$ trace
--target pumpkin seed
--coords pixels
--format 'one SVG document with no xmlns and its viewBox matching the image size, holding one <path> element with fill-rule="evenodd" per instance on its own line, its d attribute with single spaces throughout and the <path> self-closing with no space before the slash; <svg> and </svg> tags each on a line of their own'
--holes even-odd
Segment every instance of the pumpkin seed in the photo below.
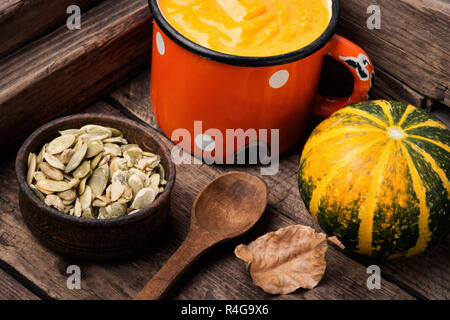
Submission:
<svg viewBox="0 0 450 320">
<path fill-rule="evenodd" d="M 26 180 L 28 185 L 31 185 L 33 181 L 34 175 L 36 171 L 37 157 L 34 153 L 30 153 L 29 156 L 28 166 L 28 170 Z"/>
<path fill-rule="evenodd" d="M 106 207 L 107 205 L 107 203 L 101 200 L 97 199 L 95 199 L 92 204 L 93 207 Z"/>
<path fill-rule="evenodd" d="M 80 164 L 83 160 L 86 154 L 87 150 L 87 145 L 86 143 L 82 143 L 80 147 L 75 150 L 75 152 L 71 158 L 65 170 L 66 173 L 69 173 L 76 169 Z"/>
<path fill-rule="evenodd" d="M 44 179 L 44 180 L 39 181 L 35 184 L 38 188 L 42 188 L 43 190 L 47 190 L 51 192 L 62 192 L 70 189 L 77 185 L 79 183 L 79 179 L 72 179 L 72 180 L 68 182 L 64 181 L 57 181 L 48 179 Z"/>
<path fill-rule="evenodd" d="M 47 195 L 55 193 L 53 192 L 48 190 L 44 188 L 43 188 L 37 184 L 35 185 L 34 185 L 42 194 Z"/>
<path fill-rule="evenodd" d="M 81 217 L 87 219 L 95 219 L 93 210 L 90 206 L 89 208 L 87 208 L 83 210 L 82 209 L 82 213 Z"/>
<path fill-rule="evenodd" d="M 61 136 L 68 135 L 73 135 L 77 137 L 83 132 L 79 129 L 67 129 L 69 130 L 65 130 L 59 131 L 59 132 Z"/>
<path fill-rule="evenodd" d="M 125 145 L 128 144 L 128 141 L 122 137 L 111 137 L 113 138 L 108 138 L 103 140 L 104 143 L 113 143 Z"/>
<path fill-rule="evenodd" d="M 101 153 L 96 156 L 95 157 L 91 162 L 91 169 L 93 170 L 97 168 L 103 156 L 103 154 Z"/>
<path fill-rule="evenodd" d="M 111 197 L 111 185 L 109 185 L 106 189 L 105 194 L 108 199 L 112 198 Z"/>
<path fill-rule="evenodd" d="M 133 147 L 129 148 L 125 151 L 123 151 L 123 156 L 124 158 L 127 162 L 127 166 L 130 168 L 134 166 L 137 162 L 139 160 L 142 158 L 142 149 L 136 146 L 137 147 Z"/>
<path fill-rule="evenodd" d="M 107 166 L 102 166 L 97 168 L 96 168 L 90 178 L 87 184 L 92 190 L 92 192 L 95 196 L 103 194 L 104 191 L 107 185 L 109 178 L 109 170 Z"/>
<path fill-rule="evenodd" d="M 32 185 L 30 185 L 30 187 L 35 194 L 41 201 L 45 201 L 45 197 L 42 192 L 38 190 L 36 186 Z"/>
<path fill-rule="evenodd" d="M 37 164 L 41 164 L 39 163 L 43 162 L 44 158 L 45 151 L 47 146 L 49 145 L 47 144 L 45 144 L 41 149 L 37 157 Z"/>
<path fill-rule="evenodd" d="M 78 195 L 80 195 L 84 193 L 86 185 L 87 180 L 89 177 L 89 175 L 85 177 L 80 181 L 80 183 L 78 187 Z"/>
<path fill-rule="evenodd" d="M 30 152 L 28 156 L 28 159 L 27 166 L 30 167 L 31 159 L 34 154 L 35 156 L 35 154 Z"/>
<path fill-rule="evenodd" d="M 150 187 L 157 190 L 159 188 L 160 180 L 160 175 L 158 174 L 153 174 L 150 178 L 150 182 L 149 187 Z"/>
<path fill-rule="evenodd" d="M 83 126 L 80 130 L 88 134 L 92 137 L 92 139 L 102 140 L 108 138 L 112 136 L 112 130 L 108 128 L 102 126 L 96 125 L 85 125 L 87 126 Z"/>
<path fill-rule="evenodd" d="M 99 214 L 97 218 L 101 220 L 106 219 L 108 219 L 109 215 L 108 212 L 107 212 L 105 207 L 99 207 Z"/>
<path fill-rule="evenodd" d="M 44 157 L 45 161 L 51 165 L 53 167 L 61 170 L 65 170 L 66 167 L 65 166 L 56 156 L 46 153 L 44 153 Z"/>
<path fill-rule="evenodd" d="M 153 153 L 149 152 L 143 151 L 142 154 L 144 156 L 152 158 L 152 157 L 156 157 L 157 155 Z"/>
<path fill-rule="evenodd" d="M 132 190 L 129 186 L 125 186 L 125 189 L 122 195 L 117 202 L 122 203 L 120 204 L 125 204 L 129 202 L 133 199 L 133 194 Z"/>
<path fill-rule="evenodd" d="M 75 152 L 73 149 L 66 149 L 60 154 L 59 159 L 63 164 L 67 165 Z"/>
<path fill-rule="evenodd" d="M 34 178 L 37 182 L 38 181 L 45 179 L 46 179 L 47 176 L 42 172 L 41 171 L 37 171 L 36 173 L 35 171 Z"/>
<path fill-rule="evenodd" d="M 116 181 L 111 184 L 111 201 L 117 201 L 122 195 L 125 190 L 125 186 L 121 183 L 117 181 Z"/>
<path fill-rule="evenodd" d="M 63 204 L 66 206 L 67 206 L 71 205 L 74 201 L 76 199 L 69 201 L 71 200 L 62 200 Z"/>
<path fill-rule="evenodd" d="M 45 198 L 45 204 L 46 204 L 55 208 L 60 211 L 64 210 L 65 207 L 61 199 L 56 195 L 50 194 L 52 195 L 47 195 Z"/>
<path fill-rule="evenodd" d="M 101 201 L 107 203 L 105 204 L 110 204 L 111 202 L 111 201 L 110 197 L 106 196 L 96 196 L 97 199 Z"/>
<path fill-rule="evenodd" d="M 71 208 L 69 211 L 69 215 L 72 216 L 74 216 L 74 208 Z"/>
<path fill-rule="evenodd" d="M 75 202 L 74 211 L 74 216 L 77 217 L 81 217 L 82 213 L 81 204 L 79 198 L 77 198 Z"/>
<path fill-rule="evenodd" d="M 81 179 L 88 175 L 91 170 L 91 165 L 89 160 L 85 160 L 78 168 L 73 171 L 72 175 L 76 178 Z"/>
<path fill-rule="evenodd" d="M 87 144 L 88 147 L 87 148 L 86 158 L 90 158 L 96 156 L 103 151 L 104 147 L 102 141 L 96 140 L 92 141 L 88 141 Z"/>
<path fill-rule="evenodd" d="M 110 127 L 107 129 L 110 129 L 112 134 L 112 137 L 122 137 L 123 135 L 123 133 L 119 130 L 115 128 Z"/>
<path fill-rule="evenodd" d="M 75 200 L 77 196 L 75 189 L 70 189 L 65 191 L 64 191 L 57 194 L 62 200 L 69 201 L 71 202 Z"/>
<path fill-rule="evenodd" d="M 58 169 L 53 167 L 47 163 L 45 162 L 43 162 L 39 164 L 39 169 L 48 177 L 53 180 L 62 181 L 64 178 L 63 172 L 62 171 Z"/>
<path fill-rule="evenodd" d="M 144 157 L 140 159 L 139 159 L 136 165 L 137 168 L 141 170 L 144 170 L 148 168 L 153 169 L 158 166 L 159 162 L 159 158 L 157 157 L 150 158 L 148 157 Z"/>
<path fill-rule="evenodd" d="M 126 144 L 128 145 L 123 145 L 121 146 L 122 152 L 123 153 L 129 150 L 129 149 L 138 148 L 140 147 L 136 144 Z"/>
<path fill-rule="evenodd" d="M 130 176 L 128 180 L 128 184 L 131 188 L 133 192 L 133 195 L 136 196 L 140 190 L 144 188 L 144 183 L 141 177 L 140 177 L 136 174 L 134 174 Z"/>
<path fill-rule="evenodd" d="M 84 193 L 80 196 L 80 202 L 82 210 L 84 210 L 90 207 L 93 199 L 92 191 L 90 187 L 91 186 L 86 186 Z"/>
<path fill-rule="evenodd" d="M 112 176 L 111 181 L 113 183 L 117 182 L 121 184 L 126 185 L 127 183 L 127 174 L 126 172 L 121 170 L 117 170 Z"/>
<path fill-rule="evenodd" d="M 158 166 L 159 173 L 160 175 L 161 181 L 165 181 L 165 170 L 163 166 L 159 163 Z"/>
<path fill-rule="evenodd" d="M 130 215 L 131 215 L 136 213 L 141 210 L 137 209 L 134 209 L 136 210 L 132 210 L 127 214 Z"/>
<path fill-rule="evenodd" d="M 119 202 L 113 202 L 113 203 L 105 207 L 107 213 L 110 219 L 111 218 L 117 218 L 125 215 L 127 210 L 127 209 L 126 205 L 118 203 Z"/>
<path fill-rule="evenodd" d="M 157 193 L 154 188 L 148 187 L 140 190 L 137 194 L 131 206 L 132 209 L 142 209 L 149 206 L 155 199 L 157 194 Z"/>
<path fill-rule="evenodd" d="M 110 155 L 108 154 L 106 155 L 104 155 L 100 161 L 98 165 L 99 166 L 103 166 L 109 163 L 110 159 Z"/>
<path fill-rule="evenodd" d="M 135 168 L 132 168 L 128 171 L 130 175 L 135 174 L 139 176 L 142 180 L 144 185 L 144 187 L 146 187 L 150 184 L 150 180 L 148 175 L 147 175 L 141 171 Z"/>
<path fill-rule="evenodd" d="M 124 171 L 128 169 L 126 162 L 123 158 L 115 157 L 110 161 L 110 171 L 112 175 L 118 170 Z"/>
<path fill-rule="evenodd" d="M 54 154 L 58 154 L 71 147 L 74 143 L 76 139 L 75 135 L 66 134 L 68 135 L 63 135 L 58 137 L 51 141 L 47 147 L 46 152 L 46 153 L 54 155 Z"/>
<path fill-rule="evenodd" d="M 116 156 L 121 156 L 121 148 L 116 144 L 110 143 L 106 143 L 104 146 L 104 154 L 108 154 L 111 156 L 118 157 Z"/>
</svg>

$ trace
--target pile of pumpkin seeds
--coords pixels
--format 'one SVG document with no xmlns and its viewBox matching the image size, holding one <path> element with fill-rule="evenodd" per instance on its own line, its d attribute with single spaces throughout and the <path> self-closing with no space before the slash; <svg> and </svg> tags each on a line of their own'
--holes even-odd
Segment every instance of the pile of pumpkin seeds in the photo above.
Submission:
<svg viewBox="0 0 450 320">
<path fill-rule="evenodd" d="M 90 124 L 78 129 L 72 129 L 60 131 L 60 136 L 43 146 L 38 155 L 30 153 L 28 159 L 28 171 L 26 179 L 28 184 L 35 194 L 47 205 L 72 216 L 90 219 L 112 219 L 135 213 L 141 209 L 148 207 L 164 189 L 166 184 L 164 168 L 160 163 L 160 156 L 150 152 L 144 151 L 136 144 L 129 144 L 119 129 Z"/>
</svg>

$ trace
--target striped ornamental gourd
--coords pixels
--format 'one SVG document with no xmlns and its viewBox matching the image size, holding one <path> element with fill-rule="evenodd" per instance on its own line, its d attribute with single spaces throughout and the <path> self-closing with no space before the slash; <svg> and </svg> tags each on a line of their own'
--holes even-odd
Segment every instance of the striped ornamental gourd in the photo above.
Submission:
<svg viewBox="0 0 450 320">
<path fill-rule="evenodd" d="M 449 233 L 450 219 L 450 132 L 442 122 L 426 112 L 404 103 L 380 100 L 362 102 L 348 106 L 340 110 L 324 121 L 313 131 L 303 150 L 298 175 L 300 193 L 313 218 L 317 221 L 326 233 L 337 236 L 346 248 L 357 253 L 381 259 L 387 259 L 418 254 L 435 244 Z"/>
</svg>

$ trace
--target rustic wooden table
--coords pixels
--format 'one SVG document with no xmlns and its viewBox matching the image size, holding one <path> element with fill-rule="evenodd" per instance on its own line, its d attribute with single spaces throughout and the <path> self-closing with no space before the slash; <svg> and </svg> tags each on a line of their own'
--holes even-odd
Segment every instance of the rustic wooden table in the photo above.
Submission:
<svg viewBox="0 0 450 320">
<path fill-rule="evenodd" d="M 235 257 L 233 252 L 236 245 L 249 242 L 269 231 L 294 224 L 304 224 L 320 230 L 307 211 L 298 193 L 296 175 L 301 147 L 300 143 L 281 158 L 279 174 L 264 177 L 270 189 L 269 205 L 261 221 L 245 236 L 233 241 L 216 246 L 200 258 L 176 284 L 167 297 L 173 299 L 450 299 L 450 274 L 448 270 L 450 259 L 450 238 L 431 252 L 407 259 L 386 262 L 381 267 L 381 289 L 369 290 L 366 285 L 368 276 L 367 267 L 372 262 L 330 245 L 326 255 L 327 269 L 324 278 L 314 290 L 299 290 L 292 294 L 283 296 L 266 294 L 252 283 L 243 263 Z M 172 199 L 172 207 L 164 235 L 159 236 L 152 247 L 137 257 L 115 262 L 97 263 L 73 260 L 56 254 L 40 244 L 27 229 L 19 211 L 14 166 L 15 154 L 5 155 L 0 163 L 0 299 L 129 299 L 135 296 L 145 284 L 167 260 L 185 238 L 189 225 L 190 208 L 196 195 L 206 183 L 218 175 L 229 170 L 243 170 L 255 173 L 260 172 L 256 166 L 240 167 L 197 165 L 177 165 L 177 177 Z M 149 105 L 149 70 L 142 73 L 122 87 L 110 93 L 101 101 L 87 108 L 82 112 L 99 112 L 127 117 L 146 124 L 155 134 L 161 134 Z M 81 290 L 71 290 L 67 288 L 67 269 L 68 265 L 79 265 L 81 269 Z M 449 125 L 450 112 L 446 107 L 434 112 Z M 171 148 L 173 144 L 163 137 L 165 143 Z"/>
</svg>

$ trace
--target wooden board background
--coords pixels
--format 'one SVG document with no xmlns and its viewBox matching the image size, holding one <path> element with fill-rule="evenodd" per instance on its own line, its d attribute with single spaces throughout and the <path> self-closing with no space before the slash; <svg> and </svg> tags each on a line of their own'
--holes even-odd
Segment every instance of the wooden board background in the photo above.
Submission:
<svg viewBox="0 0 450 320">
<path fill-rule="evenodd" d="M 69 5 L 78 5 L 83 12 L 86 11 L 102 1 L 102 0 L 35 0 L 31 1 L 23 0 L 1 0 L 0 3 L 0 59 L 41 36 L 43 36 L 59 27 L 65 22 L 68 17 L 66 10 Z"/>
<path fill-rule="evenodd" d="M 117 8 L 118 1 L 112 0 L 99 5 L 102 10 L 92 10 L 87 18 L 91 19 L 90 28 L 82 32 L 84 41 L 72 46 L 66 52 L 64 45 L 56 46 L 57 40 L 68 39 L 63 32 L 38 41 L 21 50 L 19 55 L 8 58 L 8 69 L 0 62 L 0 133 L 4 140 L 0 142 L 17 148 L 18 144 L 12 145 L 10 138 L 18 137 L 17 132 L 27 133 L 39 124 L 64 114 L 76 112 L 105 92 L 115 82 L 124 78 L 116 70 L 122 70 L 123 54 L 137 63 L 126 67 L 135 67 L 148 58 L 150 39 L 150 17 L 145 0 L 122 0 Z M 180 280 L 169 294 L 168 298 L 185 299 L 450 299 L 450 274 L 447 269 L 450 259 L 450 238 L 433 251 L 412 258 L 386 262 L 382 267 L 382 290 L 368 290 L 366 286 L 368 260 L 357 257 L 332 245 L 327 252 L 327 271 L 319 286 L 313 290 L 300 290 L 288 296 L 270 296 L 254 286 L 242 262 L 233 256 L 234 247 L 240 243 L 247 243 L 267 232 L 295 223 L 307 225 L 319 230 L 301 200 L 297 190 L 296 171 L 302 146 L 301 142 L 282 157 L 279 174 L 264 178 L 270 187 L 269 206 L 262 220 L 244 237 L 215 247 L 198 260 Z M 196 195 L 207 182 L 227 170 L 244 170 L 259 174 L 258 166 L 233 167 L 198 165 L 179 165 L 169 221 L 159 238 L 143 255 L 125 260 L 103 264 L 77 261 L 60 256 L 43 247 L 28 231 L 19 212 L 17 200 L 17 186 L 14 175 L 14 152 L 0 162 L 0 286 L 0 297 L 6 299 L 128 299 L 133 297 L 156 272 L 176 249 L 187 234 L 190 208 Z M 435 105 L 435 113 L 449 124 L 450 110 L 436 102 L 448 103 L 447 93 L 448 75 L 448 54 L 444 54 L 448 43 L 439 46 L 449 35 L 440 33 L 436 26 L 440 26 L 445 31 L 449 5 L 441 0 L 399 0 L 392 5 L 403 10 L 398 16 L 388 12 L 383 21 L 398 20 L 383 30 L 369 32 L 365 27 L 365 12 L 370 0 L 342 0 L 343 13 L 339 31 L 365 48 L 373 59 L 377 69 L 375 96 L 398 99 L 425 106 Z M 136 78 L 106 95 L 101 102 L 91 106 L 81 112 L 100 112 L 128 117 L 146 124 L 155 135 L 160 133 L 149 104 L 149 65 L 144 65 Z M 69 290 L 66 286 L 66 267 L 72 264 L 80 265 L 82 270 L 82 290 Z M 406 32 L 406 24 L 413 25 L 421 22 L 417 37 L 406 36 L 399 40 L 397 31 Z M 409 66 L 403 60 L 419 63 L 417 78 L 411 80 Z M 100 69 L 102 74 L 101 80 L 86 82 L 86 76 Z M 124 19 L 113 19 L 115 10 L 125 10 Z M 36 51 L 47 64 L 33 64 Z M 45 56 L 60 47 L 64 55 Z M 393 1 L 379 0 L 374 2 L 386 7 Z M 394 50 L 390 58 L 384 58 L 384 50 Z M 427 59 L 435 64 L 431 67 L 419 64 Z M 425 50 L 419 46 L 425 40 L 431 49 Z M 106 78 L 110 80 L 103 88 L 100 84 Z M 165 143 L 172 149 L 172 143 L 164 138 Z M 105 65 L 117 67 L 105 71 Z M 71 99 L 68 104 L 63 98 L 68 95 Z M 106 33 L 104 25 L 112 26 Z M 398 21 L 406 21 L 403 28 Z M 83 72 L 76 72 L 81 64 Z M 35 83 L 48 84 L 41 87 Z"/>
</svg>

